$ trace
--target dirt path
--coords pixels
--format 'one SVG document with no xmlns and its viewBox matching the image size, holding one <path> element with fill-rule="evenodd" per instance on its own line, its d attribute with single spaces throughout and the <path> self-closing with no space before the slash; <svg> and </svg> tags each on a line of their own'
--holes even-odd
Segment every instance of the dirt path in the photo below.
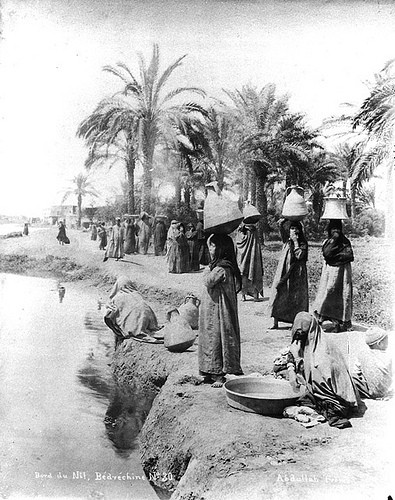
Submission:
<svg viewBox="0 0 395 500">
<path fill-rule="evenodd" d="M 197 374 L 197 358 L 196 347 L 187 353 L 175 355 L 168 352 L 162 346 L 140 345 L 129 341 L 119 353 L 126 372 L 134 364 L 160 378 L 159 371 L 167 381 L 155 401 L 142 433 L 142 462 L 155 463 L 155 470 L 163 474 L 178 463 L 181 481 L 163 485 L 177 488 L 172 498 L 187 500 L 201 499 L 220 500 L 315 499 L 338 498 L 379 499 L 395 493 L 391 470 L 390 439 L 392 432 L 393 401 L 366 401 L 367 408 L 363 418 L 352 419 L 353 428 L 342 430 L 335 429 L 323 424 L 311 429 L 306 429 L 293 420 L 269 418 L 232 409 L 227 405 L 224 391 L 182 382 L 186 377 Z M 88 233 L 69 231 L 71 246 L 59 246 L 56 240 L 56 229 L 33 231 L 29 237 L 0 241 L 0 253 L 28 255 L 39 259 L 49 255 L 72 258 L 81 266 L 95 267 L 108 273 L 111 277 L 125 275 L 146 287 L 148 301 L 151 288 L 161 288 L 168 294 L 169 302 L 176 296 L 182 296 L 189 292 L 200 293 L 200 273 L 177 275 L 168 274 L 164 257 L 144 256 L 127 256 L 124 262 L 109 261 L 103 264 L 103 253 L 98 250 L 98 242 L 92 242 Z M 273 359 L 290 340 L 290 330 L 283 328 L 277 331 L 268 331 L 270 320 L 265 313 L 266 302 L 257 303 L 239 302 L 242 348 L 242 366 L 246 374 L 257 372 L 264 374 L 271 371 Z M 358 338 L 358 331 L 350 335 Z"/>
</svg>

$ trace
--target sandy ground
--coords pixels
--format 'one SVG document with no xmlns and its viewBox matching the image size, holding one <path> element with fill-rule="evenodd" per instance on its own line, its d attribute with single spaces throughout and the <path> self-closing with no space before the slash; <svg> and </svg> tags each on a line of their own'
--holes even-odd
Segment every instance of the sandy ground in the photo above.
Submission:
<svg viewBox="0 0 395 500">
<path fill-rule="evenodd" d="M 308 430 L 293 420 L 270 418 L 230 408 L 227 404 L 224 390 L 191 383 L 184 376 L 197 375 L 197 358 L 196 345 L 184 354 L 170 354 L 164 347 L 127 341 L 116 355 L 118 374 L 126 380 L 136 371 L 159 386 L 167 380 L 156 399 L 142 433 L 142 459 L 146 469 L 165 474 L 171 471 L 183 479 L 164 482 L 163 486 L 176 488 L 172 498 L 188 500 L 201 499 L 305 499 L 348 498 L 371 499 L 386 498 L 395 492 L 392 474 L 391 438 L 393 434 L 393 401 L 365 401 L 366 410 L 363 416 L 352 419 L 352 428 L 341 430 L 331 428 L 325 423 Z M 16 238 L 0 241 L 0 253 L 23 255 L 40 258 L 50 255 L 69 258 L 84 266 L 96 267 L 112 276 L 126 275 L 146 288 L 148 301 L 151 289 L 160 288 L 168 294 L 167 304 L 161 306 L 153 296 L 153 305 L 159 308 L 159 317 L 163 320 L 163 311 L 174 298 L 193 292 L 200 295 L 200 273 L 173 275 L 167 273 L 165 258 L 150 254 L 127 256 L 124 261 L 102 263 L 103 253 L 98 250 L 98 242 L 91 241 L 89 233 L 69 231 L 70 245 L 61 247 L 56 240 L 56 228 L 37 230 L 26 238 Z M 265 300 L 259 304 L 249 301 L 239 303 L 242 346 L 242 366 L 246 374 L 257 372 L 264 374 L 271 371 L 273 359 L 290 340 L 290 330 L 280 323 L 280 329 L 276 331 L 267 330 L 271 322 L 266 313 L 267 298 L 269 291 L 265 289 Z M 361 339 L 363 327 L 357 326 L 357 330 L 339 341 L 344 349 L 348 341 L 351 346 L 356 346 Z M 103 290 L 103 300 L 108 289 L 108 284 Z M 352 347 L 349 362 L 354 359 Z"/>
</svg>

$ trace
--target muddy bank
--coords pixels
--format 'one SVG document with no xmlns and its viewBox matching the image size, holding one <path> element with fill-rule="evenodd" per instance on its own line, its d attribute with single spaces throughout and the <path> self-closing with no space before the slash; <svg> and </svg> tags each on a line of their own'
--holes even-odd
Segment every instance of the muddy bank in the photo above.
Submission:
<svg viewBox="0 0 395 500">
<path fill-rule="evenodd" d="M 172 493 L 172 499 L 194 500 L 201 499 L 210 500 L 343 498 L 376 498 L 390 494 L 390 460 L 385 441 L 390 429 L 392 407 L 385 401 L 367 401 L 368 410 L 362 418 L 352 420 L 353 428 L 341 431 L 324 424 L 308 430 L 293 420 L 269 418 L 232 409 L 227 405 L 224 391 L 204 385 L 196 385 L 197 365 L 196 343 L 188 352 L 180 354 L 168 352 L 163 345 L 150 345 L 127 340 L 115 351 L 113 363 L 114 374 L 121 383 L 138 384 L 140 389 L 156 396 L 140 436 L 141 461 L 145 472 L 155 485 Z M 0 264 L 3 271 L 37 275 L 53 275 L 62 280 L 78 280 L 87 285 L 102 288 L 104 297 L 118 276 L 128 276 L 152 305 L 162 322 L 167 306 L 180 304 L 188 292 L 199 294 L 200 274 L 169 275 L 163 258 L 156 258 L 152 255 L 127 257 L 124 262 L 102 262 L 103 255 L 84 233 L 70 232 L 72 246 L 62 247 L 48 241 L 48 234 L 36 234 L 31 237 L 2 241 Z M 239 304 L 242 348 L 242 366 L 245 373 L 258 372 L 265 374 L 271 371 L 273 359 L 290 340 L 290 330 L 267 331 L 270 321 L 265 312 L 265 303 L 244 302 Z"/>
</svg>

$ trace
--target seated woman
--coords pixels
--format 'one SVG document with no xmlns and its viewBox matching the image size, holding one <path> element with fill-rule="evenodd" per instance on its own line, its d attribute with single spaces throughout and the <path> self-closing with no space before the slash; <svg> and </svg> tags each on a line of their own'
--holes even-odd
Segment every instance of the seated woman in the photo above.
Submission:
<svg viewBox="0 0 395 500">
<path fill-rule="evenodd" d="M 392 380 L 392 361 L 391 357 L 387 351 L 388 343 L 388 332 L 384 330 L 376 328 L 372 328 L 366 332 L 366 349 L 362 349 L 358 354 L 358 360 L 354 368 L 352 375 L 354 383 L 362 398 L 377 399 L 383 398 L 387 396 L 391 390 Z"/>
<path fill-rule="evenodd" d="M 317 321 L 312 315 L 306 312 L 301 312 L 296 315 L 292 329 L 292 341 L 287 365 L 289 380 L 292 386 L 296 388 L 300 384 L 306 385 L 306 395 L 299 400 L 299 404 L 314 408 L 328 420 L 329 425 L 340 428 L 352 426 L 348 419 L 353 409 L 358 408 L 358 396 L 346 363 L 341 352 L 331 337 L 322 330 Z"/>
<path fill-rule="evenodd" d="M 155 333 L 163 327 L 158 325 L 156 316 L 153 310 L 134 287 L 132 281 L 128 278 L 118 278 L 109 296 L 111 300 L 106 306 L 108 310 L 104 318 L 106 324 L 115 333 L 115 348 L 125 339 L 132 338 L 141 342 L 158 343 L 163 343 L 163 335 Z"/>
</svg>

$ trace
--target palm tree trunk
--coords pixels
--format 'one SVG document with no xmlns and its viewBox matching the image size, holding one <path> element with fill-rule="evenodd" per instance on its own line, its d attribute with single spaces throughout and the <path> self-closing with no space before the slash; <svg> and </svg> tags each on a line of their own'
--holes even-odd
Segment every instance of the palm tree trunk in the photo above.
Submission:
<svg viewBox="0 0 395 500">
<path fill-rule="evenodd" d="M 78 202 L 78 210 L 77 227 L 79 228 L 81 227 L 82 211 L 82 195 L 80 194 L 79 193 L 77 198 Z"/>
<path fill-rule="evenodd" d="M 134 159 L 130 159 L 126 166 L 127 173 L 128 189 L 127 208 L 127 212 L 130 214 L 134 214 L 135 210 L 135 206 L 134 185 L 134 179 L 135 163 Z"/>
<path fill-rule="evenodd" d="M 250 175 L 250 170 L 249 166 L 245 165 L 242 171 L 243 173 L 243 185 L 242 190 L 243 202 L 245 202 L 248 198 L 249 193 Z"/>
<path fill-rule="evenodd" d="M 181 190 L 182 192 L 180 176 L 178 175 L 177 174 L 174 181 L 175 193 L 175 203 L 177 208 L 179 208 L 181 204 Z"/>
<path fill-rule="evenodd" d="M 387 179 L 386 206 L 385 213 L 385 238 L 391 242 L 394 238 L 394 223 L 395 219 L 394 210 L 394 187 L 395 177 L 393 174 L 394 166 L 391 161 L 388 168 Z"/>
<path fill-rule="evenodd" d="M 355 188 L 351 185 L 350 189 L 351 193 L 351 220 L 352 224 L 355 220 L 356 214 L 356 197 Z"/>
<path fill-rule="evenodd" d="M 252 167 L 250 170 L 250 179 L 251 199 L 251 203 L 255 206 L 256 206 L 257 190 L 257 179 L 255 171 Z"/>
<path fill-rule="evenodd" d="M 258 232 L 260 243 L 264 245 L 264 235 L 267 230 L 268 226 L 267 213 L 267 197 L 265 189 L 266 177 L 258 175 L 256 177 L 256 206 L 258 210 L 262 216 L 258 224 Z"/>
</svg>

